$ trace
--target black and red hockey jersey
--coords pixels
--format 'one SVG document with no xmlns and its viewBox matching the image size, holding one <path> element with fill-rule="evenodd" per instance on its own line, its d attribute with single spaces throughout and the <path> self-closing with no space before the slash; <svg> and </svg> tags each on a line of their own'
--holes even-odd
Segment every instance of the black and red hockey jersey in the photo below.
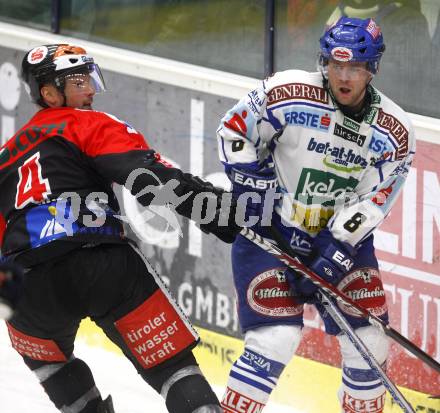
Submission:
<svg viewBox="0 0 440 413">
<path fill-rule="evenodd" d="M 162 184 L 175 177 L 180 183 L 177 192 L 181 194 L 202 192 L 207 189 L 190 179 L 181 171 L 163 163 L 159 155 L 149 148 L 143 136 L 126 123 L 109 114 L 102 112 L 61 107 L 44 109 L 36 113 L 0 150 L 0 247 L 3 255 L 11 256 L 27 265 L 47 259 L 74 242 L 125 242 L 122 224 L 114 215 L 118 212 L 119 207 L 111 186 L 113 182 L 124 185 L 131 172 L 137 168 L 147 168 L 155 174 L 144 174 L 131 186 L 134 194 L 149 185 L 158 185 L 157 176 Z M 176 210 L 182 215 L 191 217 L 191 195 Z M 137 199 L 146 206 L 151 200 L 151 193 Z"/>
</svg>

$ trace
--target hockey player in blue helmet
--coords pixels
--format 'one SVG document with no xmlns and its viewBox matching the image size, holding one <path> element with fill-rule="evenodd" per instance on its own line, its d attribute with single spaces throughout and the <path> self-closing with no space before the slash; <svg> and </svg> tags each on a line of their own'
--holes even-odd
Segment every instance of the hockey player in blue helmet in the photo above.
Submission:
<svg viewBox="0 0 440 413">
<path fill-rule="evenodd" d="M 319 71 L 311 73 L 300 70 L 278 72 L 266 79 L 225 114 L 217 130 L 219 156 L 232 183 L 233 192 L 238 199 L 246 195 L 249 219 L 253 219 L 255 231 L 272 239 L 271 227 L 276 229 L 308 268 L 384 321 L 388 320 L 387 302 L 373 243 L 373 232 L 389 213 L 403 186 L 415 151 L 414 131 L 409 118 L 403 110 L 371 84 L 385 48 L 380 28 L 373 19 L 359 19 L 343 17 L 326 30 L 320 41 Z M 240 326 L 244 334 L 245 348 L 232 367 L 222 405 L 226 413 L 262 412 L 285 367 L 296 352 L 302 338 L 304 303 L 313 304 L 321 317 L 326 333 L 337 337 L 342 358 L 342 378 L 338 393 L 340 411 L 346 413 L 384 413 L 385 388 L 316 298 L 316 286 L 292 273 L 283 263 L 239 235 L 232 245 L 232 265 Z M 348 308 L 341 306 L 341 311 L 379 363 L 386 364 L 389 344 L 385 334 Z M 326 400 L 319 400 L 319 395 L 308 400 L 293 387 L 290 402 L 308 404 L 313 411 L 335 411 Z M 323 347 L 333 346 L 335 341 L 325 340 L 314 330 L 312 347 L 308 352 L 316 351 L 318 361 Z M 273 204 L 274 185 L 280 199 Z"/>
<path fill-rule="evenodd" d="M 348 115 L 362 117 L 369 105 L 371 96 L 367 92 L 367 86 L 379 69 L 379 63 L 385 48 L 381 31 L 373 19 L 365 19 L 341 17 L 334 25 L 328 28 L 320 39 L 320 47 L 319 68 L 334 99 L 338 104 L 339 108 Z"/>
</svg>

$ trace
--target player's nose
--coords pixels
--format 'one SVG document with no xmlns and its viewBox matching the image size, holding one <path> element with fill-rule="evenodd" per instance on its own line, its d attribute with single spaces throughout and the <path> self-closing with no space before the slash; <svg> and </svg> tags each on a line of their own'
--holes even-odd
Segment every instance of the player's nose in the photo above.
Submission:
<svg viewBox="0 0 440 413">
<path fill-rule="evenodd" d="M 350 68 L 346 67 L 340 67 L 338 73 L 338 78 L 342 81 L 346 81 L 351 80 L 351 73 Z"/>
<path fill-rule="evenodd" d="M 83 90 L 84 94 L 88 96 L 89 97 L 93 97 L 96 93 L 96 89 L 92 82 L 87 82 L 83 85 L 84 89 Z"/>
</svg>

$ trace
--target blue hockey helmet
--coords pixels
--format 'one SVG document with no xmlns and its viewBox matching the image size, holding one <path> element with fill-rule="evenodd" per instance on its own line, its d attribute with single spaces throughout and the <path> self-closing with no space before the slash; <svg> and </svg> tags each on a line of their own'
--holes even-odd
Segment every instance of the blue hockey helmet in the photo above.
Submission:
<svg viewBox="0 0 440 413">
<path fill-rule="evenodd" d="M 320 63 L 324 66 L 329 59 L 346 62 L 350 61 L 357 62 L 367 62 L 367 68 L 372 74 L 376 74 L 380 60 L 385 49 L 381 30 L 374 20 L 370 18 L 366 19 L 341 17 L 335 24 L 328 28 L 320 39 L 320 47 L 321 51 L 320 58 Z"/>
</svg>

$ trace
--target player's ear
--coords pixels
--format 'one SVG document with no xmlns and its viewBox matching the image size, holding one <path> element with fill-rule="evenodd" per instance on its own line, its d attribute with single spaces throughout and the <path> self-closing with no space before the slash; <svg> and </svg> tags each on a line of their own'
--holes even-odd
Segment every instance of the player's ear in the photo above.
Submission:
<svg viewBox="0 0 440 413">
<path fill-rule="evenodd" d="M 41 87 L 40 92 L 41 96 L 48 106 L 53 107 L 61 106 L 63 102 L 63 97 L 59 91 L 54 85 L 50 84 L 46 84 Z"/>
</svg>

